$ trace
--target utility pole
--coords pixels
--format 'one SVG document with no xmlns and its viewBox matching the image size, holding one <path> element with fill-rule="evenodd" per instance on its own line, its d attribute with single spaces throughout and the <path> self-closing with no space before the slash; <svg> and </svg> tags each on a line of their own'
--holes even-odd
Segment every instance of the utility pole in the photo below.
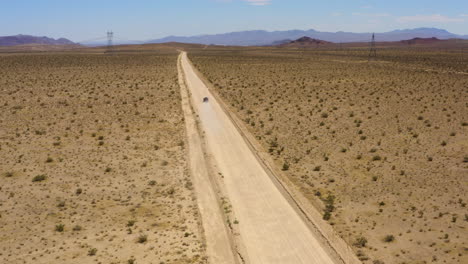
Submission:
<svg viewBox="0 0 468 264">
<path fill-rule="evenodd" d="M 107 40 L 108 40 L 106 53 L 111 53 L 113 48 L 113 37 L 114 33 L 112 31 L 108 31 L 107 34 Z"/>
<path fill-rule="evenodd" d="M 377 53 L 375 41 L 375 35 L 373 32 L 372 37 L 372 39 L 370 45 L 370 49 L 369 56 L 368 60 L 370 61 L 371 59 L 375 59 L 377 57 Z"/>
</svg>

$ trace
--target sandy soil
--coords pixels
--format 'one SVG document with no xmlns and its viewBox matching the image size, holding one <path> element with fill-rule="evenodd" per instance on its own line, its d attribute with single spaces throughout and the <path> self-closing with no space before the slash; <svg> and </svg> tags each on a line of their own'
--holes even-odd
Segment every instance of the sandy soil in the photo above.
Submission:
<svg viewBox="0 0 468 264">
<path fill-rule="evenodd" d="M 198 211 L 186 160 L 184 124 L 179 87 L 177 81 L 177 52 L 171 54 L 91 55 L 82 54 L 40 55 L 13 55 L 1 57 L 0 66 L 0 188 L 0 263 L 204 263 L 205 252 Z"/>
<path fill-rule="evenodd" d="M 467 59 L 457 50 L 446 52 L 437 51 L 393 50 L 379 52 L 380 59 L 369 63 L 365 53 L 358 50 L 330 51 L 285 50 L 269 48 L 212 48 L 204 50 L 190 50 L 189 55 L 194 64 L 208 79 L 238 117 L 243 120 L 250 131 L 274 160 L 276 164 L 313 204 L 323 212 L 323 216 L 353 248 L 361 260 L 367 263 L 465 263 L 467 259 L 466 249 L 468 242 L 465 235 L 468 221 L 466 208 L 467 192 L 467 111 L 468 78 L 463 72 L 467 72 Z"/>
<path fill-rule="evenodd" d="M 300 215 L 296 212 L 276 186 L 252 152 L 237 129 L 205 86 L 192 69 L 185 52 L 182 56 L 182 66 L 186 75 L 187 85 L 193 98 L 193 105 L 201 121 L 201 126 L 210 151 L 219 170 L 219 175 L 223 180 L 232 209 L 236 217 L 233 221 L 233 225 L 238 225 L 238 229 L 247 254 L 242 257 L 250 263 L 335 263 L 315 237 Z M 210 98 L 208 103 L 202 103 L 202 98 L 206 96 Z"/>
</svg>

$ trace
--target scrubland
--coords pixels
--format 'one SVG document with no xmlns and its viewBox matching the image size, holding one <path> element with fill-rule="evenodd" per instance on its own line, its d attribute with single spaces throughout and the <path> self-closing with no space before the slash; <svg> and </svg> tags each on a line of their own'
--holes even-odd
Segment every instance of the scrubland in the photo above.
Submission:
<svg viewBox="0 0 468 264">
<path fill-rule="evenodd" d="M 103 55 L 105 54 L 13 54 L 0 57 L 0 263 L 203 263 L 205 258 L 199 217 L 191 181 L 186 162 L 184 122 L 181 107 L 176 65 L 177 52 L 163 52 Z"/>
<path fill-rule="evenodd" d="M 468 191 L 468 57 L 459 51 L 391 49 L 379 52 L 377 59 L 368 62 L 366 50 L 295 50 L 268 48 L 209 48 L 189 51 L 190 58 L 236 115 L 244 121 L 248 128 L 296 187 L 323 213 L 323 218 L 333 225 L 337 233 L 351 245 L 358 256 L 365 263 L 467 263 Z"/>
</svg>

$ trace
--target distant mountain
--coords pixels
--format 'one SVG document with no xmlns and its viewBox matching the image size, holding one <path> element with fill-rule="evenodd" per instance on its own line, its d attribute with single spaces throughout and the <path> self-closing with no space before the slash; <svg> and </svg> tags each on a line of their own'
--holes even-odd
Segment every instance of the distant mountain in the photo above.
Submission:
<svg viewBox="0 0 468 264">
<path fill-rule="evenodd" d="M 52 38 L 44 37 L 40 37 L 28 35 L 16 35 L 14 36 L 0 36 L 0 46 L 10 46 L 23 45 L 30 44 L 53 45 L 74 45 L 75 43 L 65 38 L 54 39 Z"/>
<path fill-rule="evenodd" d="M 331 44 L 331 42 L 315 39 L 309 37 L 305 37 L 305 36 L 296 40 L 281 44 L 278 46 L 285 47 L 296 47 L 301 48 L 322 46 L 324 45 Z"/>
<path fill-rule="evenodd" d="M 433 37 L 431 38 L 415 38 L 408 40 L 403 40 L 401 41 L 402 43 L 410 45 L 415 44 L 426 44 L 439 42 L 443 41 L 437 38 Z"/>
<path fill-rule="evenodd" d="M 325 41 L 338 43 L 343 42 L 369 42 L 372 33 L 332 32 L 322 32 L 311 29 L 309 30 L 272 31 L 272 32 L 261 30 L 234 32 L 222 34 L 193 36 L 189 37 L 175 36 L 171 36 L 160 39 L 151 40 L 146 43 L 161 43 L 170 42 L 193 43 L 211 45 L 209 44 L 224 45 L 253 46 L 271 45 L 276 44 L 280 41 L 296 39 L 304 36 Z M 468 35 L 457 35 L 442 29 L 432 28 L 418 28 L 414 29 L 397 30 L 381 33 L 375 33 L 376 41 L 398 41 L 416 38 L 429 38 L 434 37 L 440 39 L 446 39 L 455 38 L 468 39 Z"/>
</svg>

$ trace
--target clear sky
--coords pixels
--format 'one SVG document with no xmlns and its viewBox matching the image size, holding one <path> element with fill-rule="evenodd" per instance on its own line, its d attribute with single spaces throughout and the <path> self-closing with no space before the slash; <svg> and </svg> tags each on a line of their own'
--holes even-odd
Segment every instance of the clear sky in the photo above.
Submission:
<svg viewBox="0 0 468 264">
<path fill-rule="evenodd" d="M 172 35 L 194 35 L 258 29 L 272 30 L 313 29 L 324 31 L 381 32 L 399 29 L 422 27 L 433 27 L 442 28 L 457 34 L 468 34 L 468 0 L 290 0 L 0 0 L 0 36 L 22 34 L 56 37 L 65 37 L 79 42 L 105 36 L 106 30 L 114 30 L 116 39 L 129 40 L 147 40 Z"/>
</svg>

